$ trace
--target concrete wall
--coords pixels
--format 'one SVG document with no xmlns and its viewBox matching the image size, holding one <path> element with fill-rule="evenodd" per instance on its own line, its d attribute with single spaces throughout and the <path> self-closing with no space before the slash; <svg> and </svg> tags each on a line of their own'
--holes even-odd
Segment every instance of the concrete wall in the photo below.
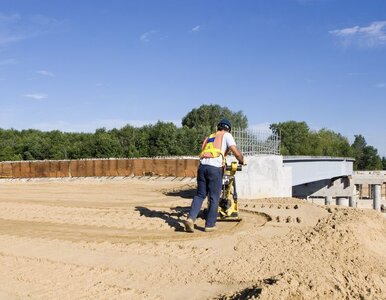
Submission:
<svg viewBox="0 0 386 300">
<path fill-rule="evenodd" d="M 285 166 L 292 167 L 292 185 L 295 186 L 308 183 L 336 177 L 349 176 L 353 174 L 353 163 L 354 159 L 350 158 L 328 157 L 299 156 L 298 156 L 286 156 L 283 160 Z"/>
<path fill-rule="evenodd" d="M 260 156 L 253 156 L 245 158 L 247 165 L 243 167 L 242 171 L 236 173 L 237 192 L 239 197 L 243 199 L 252 199 L 270 197 L 291 197 L 292 193 L 292 172 L 290 167 L 283 167 L 283 157 L 275 155 L 262 155 Z"/>
</svg>

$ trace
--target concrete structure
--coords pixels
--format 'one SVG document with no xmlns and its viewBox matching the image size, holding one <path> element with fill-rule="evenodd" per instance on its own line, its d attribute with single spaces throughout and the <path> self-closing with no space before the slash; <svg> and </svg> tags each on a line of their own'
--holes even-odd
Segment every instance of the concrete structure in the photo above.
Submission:
<svg viewBox="0 0 386 300">
<path fill-rule="evenodd" d="M 353 163 L 354 159 L 350 158 L 324 157 L 300 156 L 291 156 L 283 158 L 284 166 L 292 167 L 292 192 L 293 196 L 305 198 L 310 197 L 326 197 L 326 203 L 331 203 L 332 201 L 331 197 L 350 197 L 355 195 L 355 186 L 351 184 L 349 176 L 353 175 Z"/>
<path fill-rule="evenodd" d="M 353 174 L 353 166 L 354 158 L 326 157 L 304 156 L 284 156 L 283 159 L 284 165 L 292 167 L 292 185 L 296 186 L 312 182 L 315 182 L 328 179 L 348 176 Z"/>
<path fill-rule="evenodd" d="M 292 193 L 292 179 L 291 168 L 283 166 L 283 157 L 276 155 L 260 155 L 258 156 L 250 156 L 245 158 L 246 166 L 244 166 L 242 171 L 236 173 L 236 179 L 237 191 L 239 198 L 246 199 L 252 199 L 270 197 L 291 197 Z M 231 156 L 228 161 L 235 160 Z"/>
<path fill-rule="evenodd" d="M 357 207 L 359 198 L 363 195 L 364 187 L 368 188 L 368 198 L 373 198 L 373 209 L 380 211 L 383 193 L 382 188 L 386 182 L 386 171 L 361 171 L 353 172 L 353 163 L 354 159 L 350 158 L 322 157 L 284 157 L 284 166 L 292 166 L 293 185 L 292 190 L 293 196 L 307 198 L 324 198 L 325 205 L 333 204 L 353 207 Z M 335 198 L 335 203 L 332 199 Z"/>
<path fill-rule="evenodd" d="M 352 181 L 358 188 L 361 193 L 363 192 L 363 185 L 370 187 L 370 193 L 369 197 L 373 199 L 373 208 L 379 212 L 381 208 L 382 192 L 382 187 L 386 182 L 386 172 L 380 171 L 356 171 L 352 177 Z"/>
</svg>

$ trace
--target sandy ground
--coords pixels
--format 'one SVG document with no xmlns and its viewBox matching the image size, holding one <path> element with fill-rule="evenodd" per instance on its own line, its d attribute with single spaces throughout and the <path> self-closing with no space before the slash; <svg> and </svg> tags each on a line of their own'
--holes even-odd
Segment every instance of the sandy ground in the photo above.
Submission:
<svg viewBox="0 0 386 300">
<path fill-rule="evenodd" d="M 373 210 L 327 207 L 293 199 L 266 199 L 251 201 L 240 200 L 242 222 L 218 222 L 218 231 L 210 233 L 203 232 L 203 219 L 198 220 L 195 234 L 184 233 L 182 221 L 188 210 L 195 184 L 190 180 L 142 178 L 52 180 L 17 181 L 1 180 L 0 188 L 0 299 L 255 299 L 386 299 L 386 218 Z"/>
</svg>

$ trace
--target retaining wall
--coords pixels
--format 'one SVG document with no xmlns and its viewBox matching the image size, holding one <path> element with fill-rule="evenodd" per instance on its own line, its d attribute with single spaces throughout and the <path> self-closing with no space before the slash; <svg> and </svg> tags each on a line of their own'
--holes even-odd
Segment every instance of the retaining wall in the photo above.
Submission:
<svg viewBox="0 0 386 300">
<path fill-rule="evenodd" d="M 195 177 L 197 171 L 198 159 L 90 159 L 90 160 L 34 161 L 0 162 L 0 178 L 44 178 L 51 177 L 55 178 L 66 177 L 81 177 L 124 176 L 163 176 L 186 177 Z"/>
<path fill-rule="evenodd" d="M 7 162 L 0 162 L 0 178 L 43 178 L 52 177 L 56 178 L 65 177 L 94 177 L 135 176 L 162 176 L 185 177 L 196 177 L 199 159 L 161 159 L 157 158 L 153 159 L 100 159 L 78 160 L 50 161 L 29 161 Z M 237 192 L 240 198 L 249 199 L 268 197 L 287 197 L 291 196 L 292 186 L 292 177 L 291 168 L 283 166 L 283 157 L 272 155 L 270 156 L 246 157 L 246 164 L 241 172 L 236 173 Z M 236 158 L 230 157 L 231 160 Z"/>
</svg>

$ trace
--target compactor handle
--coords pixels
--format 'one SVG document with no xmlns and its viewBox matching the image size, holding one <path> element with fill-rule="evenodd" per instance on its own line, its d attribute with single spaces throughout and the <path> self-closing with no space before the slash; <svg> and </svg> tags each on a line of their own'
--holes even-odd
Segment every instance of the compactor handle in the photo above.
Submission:
<svg viewBox="0 0 386 300">
<path fill-rule="evenodd" d="M 231 170 L 235 171 L 238 170 L 236 171 L 241 171 L 242 169 L 242 165 L 238 165 L 236 162 L 232 162 L 231 165 L 226 165 L 226 170 L 229 171 L 233 171 Z"/>
</svg>

